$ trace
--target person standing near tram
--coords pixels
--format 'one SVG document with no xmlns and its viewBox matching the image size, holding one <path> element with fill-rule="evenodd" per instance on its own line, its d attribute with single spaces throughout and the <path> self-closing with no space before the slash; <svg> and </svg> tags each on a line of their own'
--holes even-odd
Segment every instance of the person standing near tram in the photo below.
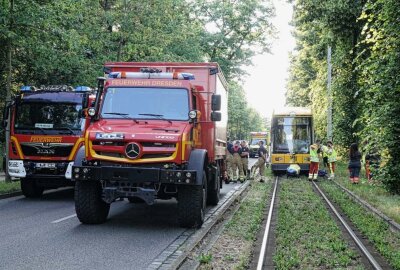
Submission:
<svg viewBox="0 0 400 270">
<path fill-rule="evenodd" d="M 225 181 L 227 184 L 233 179 L 233 168 L 232 170 L 233 162 L 233 153 L 232 148 L 233 150 L 233 145 L 229 138 L 227 138 L 226 157 L 226 167 L 227 177 Z"/>
<path fill-rule="evenodd" d="M 232 148 L 233 160 L 233 167 L 232 165 L 233 173 L 233 181 L 236 182 L 239 180 L 241 181 L 244 179 L 243 172 L 243 167 L 241 161 L 241 157 L 242 149 L 240 143 L 240 141 L 236 141 Z M 239 177 L 238 174 L 238 170 L 239 172 Z"/>
<path fill-rule="evenodd" d="M 361 168 L 361 154 L 358 149 L 358 144 L 356 143 L 352 143 L 350 147 L 349 160 L 348 168 L 349 170 L 351 183 L 356 184 L 360 183 L 359 182 L 359 175 Z"/>
<path fill-rule="evenodd" d="M 241 143 L 242 152 L 241 155 L 241 159 L 244 175 L 246 179 L 249 179 L 250 174 L 249 171 L 248 167 L 250 150 L 248 146 L 247 147 L 247 142 L 243 140 Z M 243 182 L 242 179 L 241 182 Z"/>
<path fill-rule="evenodd" d="M 251 174 L 254 178 L 255 176 L 254 174 L 256 169 L 259 168 L 259 172 L 261 177 L 260 182 L 264 182 L 265 164 L 267 160 L 267 151 L 265 147 L 264 146 L 264 141 L 260 140 L 259 143 L 258 155 L 259 157 L 256 163 L 252 166 L 251 170 Z"/>
<path fill-rule="evenodd" d="M 310 145 L 310 160 L 309 175 L 308 180 L 311 181 L 316 181 L 318 177 L 319 161 L 320 163 L 319 158 L 320 142 L 318 139 L 314 144 Z"/>
</svg>

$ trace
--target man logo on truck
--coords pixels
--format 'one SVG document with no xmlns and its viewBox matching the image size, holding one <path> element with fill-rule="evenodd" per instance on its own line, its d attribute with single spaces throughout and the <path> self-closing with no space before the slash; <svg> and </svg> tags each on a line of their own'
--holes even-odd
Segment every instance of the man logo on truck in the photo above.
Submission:
<svg viewBox="0 0 400 270">
<path fill-rule="evenodd" d="M 135 143 L 131 143 L 127 145 L 125 151 L 127 157 L 131 159 L 134 159 L 138 157 L 140 153 L 140 147 Z"/>
</svg>

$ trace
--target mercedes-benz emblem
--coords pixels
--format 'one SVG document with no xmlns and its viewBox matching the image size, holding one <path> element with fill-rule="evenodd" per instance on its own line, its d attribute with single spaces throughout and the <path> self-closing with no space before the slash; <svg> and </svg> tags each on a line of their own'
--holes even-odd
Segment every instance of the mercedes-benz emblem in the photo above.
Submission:
<svg viewBox="0 0 400 270">
<path fill-rule="evenodd" d="M 139 156 L 140 152 L 140 148 L 138 144 L 136 143 L 129 143 L 126 147 L 125 149 L 125 153 L 128 158 L 133 159 L 137 158 Z"/>
</svg>

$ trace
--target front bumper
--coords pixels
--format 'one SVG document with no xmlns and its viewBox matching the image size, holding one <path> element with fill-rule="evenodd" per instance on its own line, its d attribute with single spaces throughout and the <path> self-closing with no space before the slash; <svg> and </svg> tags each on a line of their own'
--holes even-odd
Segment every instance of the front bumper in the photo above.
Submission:
<svg viewBox="0 0 400 270">
<path fill-rule="evenodd" d="M 8 167 L 8 172 L 11 177 L 23 178 L 27 177 L 36 178 L 62 178 L 71 179 L 71 173 L 73 162 L 41 161 L 12 160 L 9 160 Z M 38 166 L 40 164 L 51 164 L 55 166 L 46 168 Z"/>
<path fill-rule="evenodd" d="M 95 166 L 72 166 L 72 179 L 78 181 L 97 181 L 101 180 L 115 182 L 127 182 L 139 184 L 146 183 L 159 183 L 174 184 L 197 185 L 196 180 L 197 172 L 193 170 L 188 170 L 166 169 L 162 168 L 134 167 L 106 166 L 97 167 Z"/>
</svg>

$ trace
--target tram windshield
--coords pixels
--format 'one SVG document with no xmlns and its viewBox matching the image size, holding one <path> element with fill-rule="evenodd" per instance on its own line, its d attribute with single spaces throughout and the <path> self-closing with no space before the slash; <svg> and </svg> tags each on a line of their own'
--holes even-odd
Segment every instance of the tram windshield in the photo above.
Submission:
<svg viewBox="0 0 400 270">
<path fill-rule="evenodd" d="M 311 118 L 305 117 L 278 117 L 273 120 L 273 153 L 308 153 L 311 140 Z"/>
</svg>

